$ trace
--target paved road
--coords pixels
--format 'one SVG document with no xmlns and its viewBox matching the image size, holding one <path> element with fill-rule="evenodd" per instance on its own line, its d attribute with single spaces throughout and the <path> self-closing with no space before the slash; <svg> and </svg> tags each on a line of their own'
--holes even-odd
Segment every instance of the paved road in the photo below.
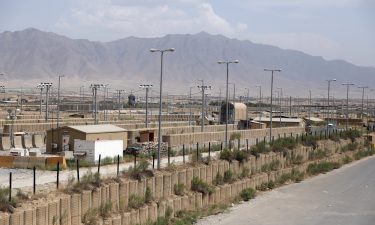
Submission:
<svg viewBox="0 0 375 225">
<path fill-rule="evenodd" d="M 238 205 L 234 207 L 227 213 L 208 217 L 198 222 L 199 225 L 225 225 L 229 224 L 244 225 L 348 225 L 375 225 L 375 156 L 345 166 L 340 169 L 304 181 L 298 184 L 288 185 L 261 195 L 249 202 Z"/>
</svg>

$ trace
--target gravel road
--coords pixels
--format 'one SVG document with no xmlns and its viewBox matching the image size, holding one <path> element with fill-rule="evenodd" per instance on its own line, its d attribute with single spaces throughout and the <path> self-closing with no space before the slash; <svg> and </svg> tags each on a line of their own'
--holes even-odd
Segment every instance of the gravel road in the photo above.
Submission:
<svg viewBox="0 0 375 225">
<path fill-rule="evenodd" d="M 320 175 L 297 184 L 293 184 L 285 186 L 263 194 L 248 202 L 237 205 L 230 209 L 229 212 L 205 218 L 199 221 L 198 225 L 225 225 L 229 224 L 244 225 L 328 225 L 375 225 L 375 156 L 358 161 L 326 174 Z"/>
</svg>

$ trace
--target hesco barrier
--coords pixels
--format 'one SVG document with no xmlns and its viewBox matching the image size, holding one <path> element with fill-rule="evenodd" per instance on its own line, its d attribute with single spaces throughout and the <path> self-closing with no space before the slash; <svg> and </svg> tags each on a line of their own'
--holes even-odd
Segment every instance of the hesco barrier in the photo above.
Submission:
<svg viewBox="0 0 375 225">
<path fill-rule="evenodd" d="M 9 135 L 7 138 L 7 136 L 3 136 L 2 138 L 1 136 L 1 150 L 8 150 L 12 147 L 11 144 Z"/>
<path fill-rule="evenodd" d="M 354 157 L 355 151 L 336 154 L 335 150 L 351 142 L 343 140 L 340 144 L 332 141 L 325 141 L 321 146 L 334 153 L 324 159 L 308 161 L 308 156 L 312 149 L 304 147 L 291 151 L 292 155 L 304 155 L 301 164 L 286 167 L 286 158 L 280 153 L 261 154 L 258 158 L 252 157 L 247 161 L 243 163 L 236 161 L 229 162 L 225 161 L 213 161 L 209 164 L 200 164 L 193 166 L 180 168 L 172 172 L 164 171 L 155 171 L 155 176 L 138 180 L 130 180 L 126 178 L 119 178 L 103 185 L 93 190 L 88 190 L 70 195 L 63 194 L 51 199 L 40 200 L 31 204 L 27 204 L 26 208 L 17 208 L 14 214 L 0 213 L 0 225 L 80 225 L 85 214 L 91 209 L 98 209 L 106 203 L 112 203 L 114 213 L 104 220 L 99 218 L 99 224 L 119 224 L 124 225 L 143 224 L 156 221 L 157 217 L 165 216 L 168 207 L 172 212 L 172 218 L 181 210 L 185 211 L 206 209 L 210 206 L 223 203 L 228 203 L 236 197 L 246 188 L 254 188 L 265 182 L 274 181 L 285 174 L 289 174 L 293 169 L 304 173 L 310 163 L 326 161 L 333 162 L 342 162 L 346 156 Z M 183 196 L 175 196 L 173 190 L 174 184 L 191 184 L 193 177 L 197 177 L 208 183 L 212 183 L 212 179 L 218 173 L 223 176 L 226 170 L 230 170 L 234 173 L 239 174 L 247 167 L 253 175 L 249 178 L 238 180 L 230 184 L 215 186 L 211 194 L 206 194 L 190 192 Z M 140 196 L 144 196 L 146 186 L 150 188 L 152 196 L 155 201 L 143 206 L 137 210 L 128 208 L 129 196 L 134 194 Z M 280 160 L 282 165 L 279 170 L 268 172 L 260 172 L 264 165 L 271 163 L 275 160 Z M 362 139 L 359 146 L 364 147 Z"/>
<path fill-rule="evenodd" d="M 26 148 L 31 148 L 33 147 L 32 140 L 32 135 L 23 135 L 23 147 Z"/>
<path fill-rule="evenodd" d="M 40 147 L 44 146 L 44 141 L 45 135 L 44 135 L 37 134 L 33 135 L 33 147 L 37 148 Z"/>
<path fill-rule="evenodd" d="M 0 156 L 0 167 L 3 168 L 12 168 L 27 169 L 31 169 L 35 166 L 36 168 L 41 169 L 55 170 L 58 162 L 59 164 L 60 162 L 60 168 L 62 169 L 66 169 L 67 167 L 65 158 L 60 156 L 52 157 L 43 157 L 21 156 Z"/>
</svg>

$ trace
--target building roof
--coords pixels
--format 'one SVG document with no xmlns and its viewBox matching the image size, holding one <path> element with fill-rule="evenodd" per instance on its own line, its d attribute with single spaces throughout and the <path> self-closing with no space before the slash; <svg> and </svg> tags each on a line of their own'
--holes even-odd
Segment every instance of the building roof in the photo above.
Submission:
<svg viewBox="0 0 375 225">
<path fill-rule="evenodd" d="M 307 117 L 306 120 L 309 120 L 313 122 L 323 122 L 324 120 L 320 118 L 314 117 Z"/>
<path fill-rule="evenodd" d="M 72 126 L 68 126 L 69 128 L 85 133 L 112 133 L 121 132 L 125 132 L 126 130 L 120 127 L 114 125 L 108 124 L 101 124 L 99 125 L 90 125 Z"/>
<path fill-rule="evenodd" d="M 291 123 L 302 123 L 303 121 L 303 119 L 299 118 L 281 118 L 281 122 L 288 123 L 288 122 Z M 265 122 L 270 122 L 270 117 L 262 117 L 261 119 L 258 117 L 257 117 L 253 119 L 254 121 Z M 272 120 L 274 122 L 279 122 L 280 120 L 280 118 L 278 117 L 273 117 Z"/>
</svg>

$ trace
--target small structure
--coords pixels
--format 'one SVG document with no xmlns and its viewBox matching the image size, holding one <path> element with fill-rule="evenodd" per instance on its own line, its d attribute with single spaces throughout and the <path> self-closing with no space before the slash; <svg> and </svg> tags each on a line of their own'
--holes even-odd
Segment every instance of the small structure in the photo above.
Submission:
<svg viewBox="0 0 375 225">
<path fill-rule="evenodd" d="M 305 123 L 303 119 L 299 118 L 294 118 L 272 117 L 272 126 L 273 128 L 278 127 L 305 127 Z M 261 118 L 257 117 L 253 119 L 255 121 L 263 123 L 265 123 L 267 127 L 270 127 L 270 117 L 263 117 Z"/>
<path fill-rule="evenodd" d="M 99 155 L 101 159 L 109 158 L 113 159 L 117 157 L 118 156 L 122 157 L 123 155 L 123 141 L 121 140 L 96 140 L 92 141 L 84 140 L 80 140 L 76 139 L 75 141 L 74 139 L 74 147 L 75 151 L 74 154 L 80 158 L 85 160 L 91 163 L 95 163 L 100 160 L 99 159 Z"/>
<path fill-rule="evenodd" d="M 247 118 L 246 119 L 247 108 L 245 104 L 241 103 L 235 103 L 229 102 L 228 111 L 228 124 L 235 124 L 239 122 L 241 120 L 246 120 Z M 226 122 L 226 108 L 227 104 L 225 102 L 221 105 L 220 112 L 220 122 L 221 124 L 225 124 Z"/>
<path fill-rule="evenodd" d="M 128 146 L 136 143 L 151 142 L 153 142 L 155 139 L 157 133 L 157 129 L 155 128 L 140 128 L 138 129 L 128 130 L 128 138 L 127 142 Z"/>
<path fill-rule="evenodd" d="M 104 124 L 102 125 L 92 125 L 70 126 L 66 126 L 55 129 L 51 129 L 47 131 L 47 138 L 46 149 L 47 153 L 55 153 L 63 151 L 74 151 L 74 139 L 85 140 L 89 140 L 93 141 L 98 140 L 122 140 L 124 150 L 127 146 L 127 131 L 120 127 L 114 125 L 108 124 Z"/>
</svg>

